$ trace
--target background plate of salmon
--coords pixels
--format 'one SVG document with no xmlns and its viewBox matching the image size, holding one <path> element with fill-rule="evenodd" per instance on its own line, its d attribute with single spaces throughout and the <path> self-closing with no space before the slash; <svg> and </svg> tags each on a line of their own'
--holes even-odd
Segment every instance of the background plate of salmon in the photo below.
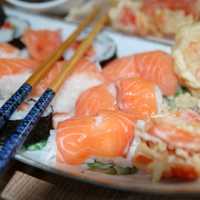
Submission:
<svg viewBox="0 0 200 200">
<path fill-rule="evenodd" d="M 43 150 L 38 150 L 39 148 L 35 150 L 31 149 L 36 147 L 31 147 L 27 150 L 22 149 L 14 158 L 28 165 L 33 166 L 52 173 L 67 177 L 69 177 L 99 185 L 103 185 L 105 187 L 109 187 L 117 189 L 129 191 L 150 192 L 166 194 L 173 193 L 200 193 L 200 185 L 199 181 L 191 182 L 171 182 L 169 181 L 153 182 L 150 176 L 140 172 L 129 175 L 111 175 L 87 170 L 84 167 L 60 164 L 54 162 L 51 158 L 55 156 L 55 152 L 56 150 L 49 147 L 53 143 L 47 144 L 45 142 L 46 146 Z M 131 37 L 108 31 L 103 32 L 114 41 L 117 47 L 117 57 L 128 56 L 134 53 L 139 53 L 152 50 L 157 51 L 162 50 L 163 52 L 170 53 L 170 46 L 164 45 L 159 43 L 155 43 L 151 41 L 144 40 L 140 38 L 131 36 Z M 63 37 L 67 37 L 76 27 L 74 24 L 70 24 L 57 20 L 37 15 L 33 15 L 6 8 L 7 13 L 12 16 L 17 16 L 28 21 L 30 24 L 31 28 L 36 29 L 44 28 L 54 30 L 62 30 Z M 111 111 L 102 113 L 102 116 L 106 116 L 108 117 L 112 115 L 112 109 L 115 109 L 115 105 L 113 105 L 113 97 L 109 94 L 107 89 L 112 89 L 112 84 L 108 83 L 97 89 L 104 93 L 105 97 L 109 99 L 110 103 L 105 105 L 103 104 L 98 106 L 102 107 L 106 106 L 111 107 Z M 40 132 L 48 125 L 50 128 L 56 124 L 58 119 L 67 116 L 60 114 L 56 117 L 53 125 L 46 123 L 46 118 L 42 118 L 44 126 L 40 126 L 36 131 Z M 90 110 L 84 110 L 84 105 L 87 106 L 81 98 L 76 106 L 80 108 L 77 115 L 87 114 Z M 88 76 L 95 75 L 95 81 L 102 81 L 103 78 L 93 69 L 93 66 L 89 66 L 88 72 Z M 85 126 L 91 122 L 92 118 L 85 118 Z M 91 92 L 94 96 L 93 91 L 89 91 L 83 94 L 84 99 Z M 55 135 L 52 131 L 50 134 L 51 139 L 55 141 Z M 117 85 L 123 90 L 123 81 Z M 82 68 L 78 68 L 79 73 L 82 70 L 84 63 L 81 64 Z M 116 116 L 112 116 L 112 120 L 115 121 Z M 71 123 L 76 123 L 76 121 L 71 120 Z M 74 161 L 74 160 L 71 162 L 79 162 L 79 160 Z M 105 124 L 105 131 L 106 129 L 107 124 Z M 109 70 L 105 73 L 109 74 Z M 139 79 L 134 81 L 140 81 Z M 127 98 L 122 96 L 121 98 Z M 69 106 L 68 104 L 63 106 Z M 120 133 L 118 137 L 121 137 Z M 121 116 L 120 113 L 117 114 Z"/>
</svg>

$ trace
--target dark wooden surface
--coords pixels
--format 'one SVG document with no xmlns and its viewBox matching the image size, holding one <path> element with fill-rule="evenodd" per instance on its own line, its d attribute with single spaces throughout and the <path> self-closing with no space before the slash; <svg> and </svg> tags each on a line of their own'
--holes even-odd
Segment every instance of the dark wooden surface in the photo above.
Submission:
<svg viewBox="0 0 200 200">
<path fill-rule="evenodd" d="M 14 162 L 11 168 L 7 172 L 4 176 L 1 176 L 0 182 L 0 186 L 1 192 L 4 188 L 1 199 L 18 200 L 41 200 L 45 199 L 52 200 L 90 200 L 133 200 L 169 200 L 173 200 L 200 199 L 200 196 L 172 196 L 149 194 L 141 193 L 125 192 L 104 188 L 81 182 L 70 179 L 63 178 L 58 176 L 43 172 L 43 171 L 24 165 L 18 162 Z"/>
</svg>

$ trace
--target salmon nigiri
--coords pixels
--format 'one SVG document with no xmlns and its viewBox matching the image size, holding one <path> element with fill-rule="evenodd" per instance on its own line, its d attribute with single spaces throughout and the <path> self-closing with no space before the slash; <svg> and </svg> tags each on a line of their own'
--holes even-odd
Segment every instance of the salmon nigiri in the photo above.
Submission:
<svg viewBox="0 0 200 200">
<path fill-rule="evenodd" d="M 89 117 L 87 116 L 85 117 L 69 119 L 63 122 L 59 123 L 57 130 L 56 140 L 57 148 L 57 160 L 61 162 L 75 165 L 84 163 L 88 159 L 93 156 L 100 157 L 104 157 L 111 158 L 125 155 L 127 148 L 134 135 L 134 123 L 127 117 L 119 112 L 108 111 L 105 111 L 98 114 L 100 115 Z"/>
<path fill-rule="evenodd" d="M 122 78 L 139 77 L 152 81 L 158 85 L 162 91 L 164 95 L 171 96 L 169 95 L 174 95 L 178 86 L 178 83 L 177 78 L 173 69 L 173 61 L 172 57 L 168 54 L 164 52 L 160 51 L 151 51 L 153 52 L 140 53 L 135 55 L 117 59 L 109 64 L 104 68 L 103 73 L 106 78 L 111 81 L 115 81 Z"/>
<path fill-rule="evenodd" d="M 61 43 L 61 37 L 59 31 L 40 30 L 34 30 L 28 29 L 24 34 L 22 40 L 25 44 L 31 56 L 35 59 L 41 61 L 45 60 L 48 56 L 50 56 Z"/>
<path fill-rule="evenodd" d="M 21 59 L 17 58 L 9 59 L 2 59 L 4 58 L 0 59 L 0 85 L 4 87 L 2 87 L 0 88 L 0 92 L 1 96 L 6 98 L 13 94 L 32 73 L 37 68 L 38 64 L 36 61 L 29 59 Z"/>
<path fill-rule="evenodd" d="M 86 116 L 95 115 L 99 113 L 99 111 L 104 110 L 115 110 L 117 109 L 116 100 L 116 89 L 114 84 L 104 84 L 90 88 L 81 94 L 78 99 L 76 103 L 76 105 L 75 112 L 76 116 Z"/>
<path fill-rule="evenodd" d="M 144 119 L 148 118 L 152 115 L 160 111 L 162 102 L 162 96 L 160 91 L 158 87 L 153 83 L 140 78 L 131 78 L 127 79 L 121 80 L 117 82 L 118 94 L 118 105 L 121 110 L 131 114 L 135 116 L 136 119 Z"/>
<path fill-rule="evenodd" d="M 101 84 L 105 82 L 105 80 L 102 74 L 101 75 L 101 70 L 98 66 L 97 64 L 91 62 L 86 59 L 81 59 L 77 64 L 73 71 L 72 72 L 67 78 L 65 82 L 58 92 L 54 99 L 53 104 L 54 112 L 63 113 L 63 112 L 68 113 L 74 112 L 76 102 L 81 93 L 90 88 Z"/>
</svg>

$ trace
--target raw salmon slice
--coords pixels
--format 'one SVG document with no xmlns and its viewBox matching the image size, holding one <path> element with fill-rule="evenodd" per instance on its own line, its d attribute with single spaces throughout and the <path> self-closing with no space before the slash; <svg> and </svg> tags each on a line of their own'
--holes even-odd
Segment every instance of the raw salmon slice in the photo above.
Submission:
<svg viewBox="0 0 200 200">
<path fill-rule="evenodd" d="M 121 79 L 129 78 L 139 76 L 134 66 L 135 59 L 134 56 L 127 56 L 125 57 L 121 57 L 123 58 L 116 59 L 112 61 L 107 65 L 104 67 L 103 72 L 104 76 L 110 81 L 115 81 Z"/>
<path fill-rule="evenodd" d="M 60 33 L 59 31 L 41 30 L 34 30 L 28 29 L 24 34 L 22 40 L 25 44 L 32 58 L 36 59 L 37 60 L 42 61 L 46 59 L 49 56 L 58 48 L 61 43 L 61 38 Z"/>
<path fill-rule="evenodd" d="M 117 82 L 118 93 L 117 97 L 118 101 L 118 105 L 121 110 L 131 114 L 135 116 L 136 119 L 145 119 L 158 112 L 159 112 L 162 100 L 162 96 L 157 86 L 153 83 L 140 78 L 131 78 L 127 79 L 121 80 Z"/>
<path fill-rule="evenodd" d="M 168 54 L 164 52 L 160 51 L 153 51 L 151 52 L 141 53 L 131 56 L 120 58 L 115 60 L 109 64 L 103 69 L 103 73 L 106 78 L 111 81 L 115 81 L 124 78 L 136 77 L 140 77 L 154 82 L 159 86 L 162 91 L 164 95 L 171 96 L 169 95 L 174 95 L 178 86 L 178 83 L 177 78 L 173 69 L 173 61 L 172 57 Z"/>
<path fill-rule="evenodd" d="M 28 71 L 32 71 L 36 69 L 38 65 L 39 64 L 35 61 L 31 59 L 19 59 L 21 58 L 5 59 L 1 58 L 0 61 L 0 78 L 4 76 L 6 76 L 18 74 L 28 70 Z"/>
<path fill-rule="evenodd" d="M 175 94 L 178 86 L 178 83 L 177 78 L 173 69 L 173 61 L 172 57 L 168 54 L 164 52 L 160 51 L 153 51 L 151 52 L 143 53 L 135 55 L 135 62 L 134 64 L 137 71 L 142 78 L 155 82 L 160 88 L 164 95 L 170 96 Z"/>
<path fill-rule="evenodd" d="M 116 112 L 109 111 L 105 111 L 96 116 L 90 117 L 83 117 L 79 118 L 69 119 L 63 122 L 59 123 L 57 130 L 56 140 L 57 148 L 57 157 L 58 161 L 74 165 L 83 163 L 88 159 L 93 156 L 100 157 L 113 157 L 124 156 L 127 148 L 130 142 L 134 135 L 134 124 L 131 120 L 120 113 Z"/>
<path fill-rule="evenodd" d="M 75 107 L 76 112 L 75 115 L 78 116 L 89 116 L 98 114 L 100 110 L 115 110 L 117 109 L 116 100 L 116 89 L 114 84 L 108 84 L 110 85 L 105 84 L 101 84 L 103 85 L 96 86 L 89 89 L 82 93 L 79 97 L 76 103 L 76 109 Z"/>
</svg>

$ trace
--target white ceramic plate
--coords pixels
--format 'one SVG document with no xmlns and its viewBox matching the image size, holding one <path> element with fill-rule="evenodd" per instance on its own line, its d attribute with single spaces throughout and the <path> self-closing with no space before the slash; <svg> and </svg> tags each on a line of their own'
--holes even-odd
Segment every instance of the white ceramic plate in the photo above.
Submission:
<svg viewBox="0 0 200 200">
<path fill-rule="evenodd" d="M 63 12 L 68 10 L 70 5 L 67 5 L 72 3 L 69 3 L 69 0 L 53 0 L 45 2 L 35 3 L 26 1 L 18 0 L 8 0 L 6 1 L 13 5 L 20 8 L 30 10 L 37 12 L 41 12 L 46 11 L 44 12 L 48 11 L 49 12 L 55 10 L 58 12 L 62 11 Z"/>
<path fill-rule="evenodd" d="M 200 181 L 189 183 L 182 183 L 166 182 L 152 183 L 150 177 L 146 175 L 139 173 L 134 175 L 120 176 L 115 176 L 98 173 L 84 170 L 79 167 L 69 166 L 65 166 L 58 164 L 54 162 L 47 162 L 44 158 L 48 156 L 48 151 L 44 151 L 27 152 L 16 155 L 16 159 L 22 162 L 49 172 L 58 174 L 64 176 L 86 181 L 101 185 L 118 189 L 133 191 L 148 192 L 153 192 L 165 194 L 174 193 L 200 193 Z M 126 36 L 116 33 L 105 31 L 116 43 L 118 48 L 118 56 L 123 56 L 135 53 L 147 51 L 152 50 L 162 50 L 170 53 L 170 46 L 165 45 L 158 43 L 131 36 L 131 37 Z M 67 24 L 63 22 L 56 20 L 47 18 L 37 15 L 31 15 L 9 9 L 7 9 L 7 13 L 13 16 L 18 16 L 25 19 L 29 21 L 33 29 L 37 29 L 44 28 L 55 30 L 53 29 L 59 29 L 63 30 L 63 37 L 67 37 L 75 28 L 75 25 L 71 24 Z"/>
</svg>

